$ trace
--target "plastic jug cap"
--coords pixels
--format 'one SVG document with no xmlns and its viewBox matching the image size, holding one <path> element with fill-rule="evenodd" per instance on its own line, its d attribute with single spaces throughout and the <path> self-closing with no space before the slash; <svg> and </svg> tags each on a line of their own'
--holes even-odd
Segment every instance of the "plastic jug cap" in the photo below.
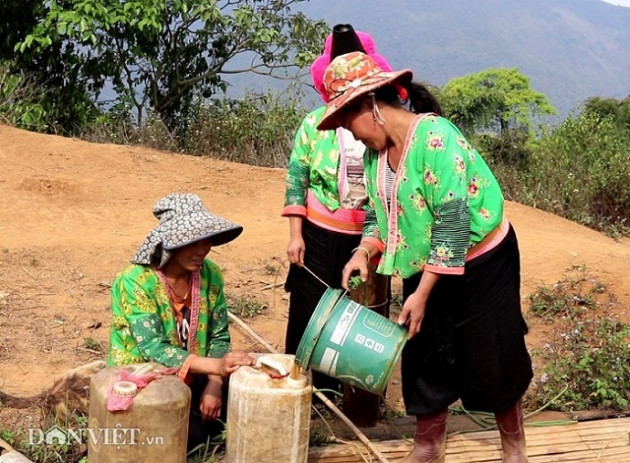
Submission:
<svg viewBox="0 0 630 463">
<path fill-rule="evenodd" d="M 137 386 L 134 382 L 130 381 L 118 381 L 114 383 L 112 391 L 115 395 L 122 397 L 133 397 L 137 394 L 138 390 Z"/>
<path fill-rule="evenodd" d="M 275 360 L 268 356 L 262 356 L 257 359 L 255 366 L 256 369 L 260 369 L 264 371 L 273 379 L 281 379 L 289 375 L 289 372 L 285 365 L 280 362 Z"/>
<path fill-rule="evenodd" d="M 307 377 L 303 375 L 300 375 L 298 379 L 294 379 L 290 377 L 286 377 L 286 382 L 289 387 L 295 389 L 300 389 L 305 388 L 308 384 Z"/>
</svg>

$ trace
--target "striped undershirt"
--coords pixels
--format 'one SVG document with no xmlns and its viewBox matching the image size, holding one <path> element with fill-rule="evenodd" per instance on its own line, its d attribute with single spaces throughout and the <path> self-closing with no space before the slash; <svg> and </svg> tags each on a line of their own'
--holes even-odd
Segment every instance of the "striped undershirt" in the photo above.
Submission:
<svg viewBox="0 0 630 463">
<path fill-rule="evenodd" d="M 385 180 L 385 189 L 387 205 L 387 209 L 391 211 L 392 194 L 394 179 L 396 174 L 393 170 L 388 162 L 386 163 Z"/>
</svg>

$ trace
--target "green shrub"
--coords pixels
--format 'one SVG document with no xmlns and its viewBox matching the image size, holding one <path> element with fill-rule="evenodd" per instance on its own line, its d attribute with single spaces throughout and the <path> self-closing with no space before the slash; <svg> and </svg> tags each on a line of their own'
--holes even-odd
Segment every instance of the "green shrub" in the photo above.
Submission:
<svg viewBox="0 0 630 463">
<path fill-rule="evenodd" d="M 275 167 L 286 167 L 295 133 L 305 113 L 292 98 L 286 95 L 282 98 L 270 92 L 266 94 L 249 94 L 238 100 L 212 100 L 208 105 L 198 105 L 188 119 L 186 128 L 181 135 L 181 151 L 189 154 L 209 156 L 220 159 L 260 166 Z"/>
<path fill-rule="evenodd" d="M 92 142 L 140 145 L 162 150 L 200 156 L 205 156 L 253 165 L 271 167 L 286 167 L 296 131 L 306 111 L 299 108 L 298 95 L 289 94 L 279 95 L 269 92 L 265 94 L 249 94 L 238 100 L 210 100 L 198 103 L 186 118 L 177 124 L 175 130 L 169 130 L 166 124 L 157 115 L 149 114 L 141 127 L 137 127 L 128 108 L 118 106 L 111 109 L 85 128 L 81 137 Z"/>
<path fill-rule="evenodd" d="M 491 168 L 495 176 L 501 185 L 504 196 L 510 200 L 515 200 L 527 204 L 528 196 L 526 192 L 528 185 L 525 174 L 530 162 L 531 153 L 530 142 L 530 136 L 527 131 L 518 129 L 509 129 L 498 135 L 484 134 L 473 136 L 471 140 Z"/>
<path fill-rule="evenodd" d="M 550 410 L 570 411 L 603 408 L 627 409 L 630 398 L 630 366 L 627 361 L 630 355 L 630 326 L 609 316 L 586 319 L 567 319 L 562 328 L 538 355 L 549 361 L 537 382 L 536 389 L 531 405 L 539 408 L 547 403 Z"/>
<path fill-rule="evenodd" d="M 83 339 L 83 346 L 88 349 L 99 352 L 103 352 L 105 350 L 102 344 L 97 340 L 92 337 L 87 337 Z"/>
<path fill-rule="evenodd" d="M 138 128 L 134 123 L 133 116 L 127 107 L 117 106 L 102 114 L 92 123 L 85 126 L 80 138 L 97 143 L 111 143 L 123 145 L 138 145 L 156 149 L 174 152 L 181 151 L 177 137 L 169 131 L 166 125 L 159 117 L 153 114 L 147 115 L 142 126 Z"/>
<path fill-rule="evenodd" d="M 516 200 L 545 210 L 599 230 L 627 234 L 630 223 L 630 159 L 630 132 L 626 130 L 611 117 L 603 117 L 587 112 L 575 118 L 568 117 L 560 127 L 543 137 L 534 145 L 522 192 L 517 195 Z"/>
<path fill-rule="evenodd" d="M 7 62 L 0 65 L 0 121 L 19 128 L 36 131 L 43 131 L 46 127 L 46 113 L 40 101 L 42 92 L 28 77 L 20 73 L 13 72 L 10 65 Z"/>
<path fill-rule="evenodd" d="M 499 135 L 482 134 L 474 137 L 475 144 L 488 163 L 493 166 L 506 166 L 514 170 L 522 170 L 527 168 L 531 154 L 528 145 L 530 137 L 528 132 L 523 129 L 506 129 Z"/>
<path fill-rule="evenodd" d="M 13 432 L 7 429 L 4 429 L 0 427 L 0 439 L 4 440 L 6 442 L 10 445 L 14 445 L 15 437 Z"/>
</svg>

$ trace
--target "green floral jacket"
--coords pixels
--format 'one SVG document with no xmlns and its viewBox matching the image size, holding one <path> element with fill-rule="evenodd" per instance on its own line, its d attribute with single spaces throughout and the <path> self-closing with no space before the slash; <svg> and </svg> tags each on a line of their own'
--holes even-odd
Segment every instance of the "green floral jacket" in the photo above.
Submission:
<svg viewBox="0 0 630 463">
<path fill-rule="evenodd" d="M 332 211 L 339 209 L 340 205 L 338 178 L 338 173 L 340 158 L 340 150 L 335 130 L 320 131 L 316 128 L 327 107 L 322 106 L 309 113 L 303 120 L 295 136 L 294 145 L 290 158 L 286 179 L 286 189 L 283 215 L 306 215 L 305 203 L 309 188 L 320 203 Z"/>
<path fill-rule="evenodd" d="M 385 180 L 387 153 L 370 151 L 366 154 L 365 165 L 369 198 L 368 211 L 363 233 L 364 240 L 373 242 L 383 251 L 377 272 L 407 278 L 425 269 L 438 273 L 462 274 L 468 249 L 479 242 L 502 222 L 504 201 L 499 184 L 483 159 L 464 137 L 456 126 L 446 119 L 433 115 L 419 115 L 412 124 L 394 180 L 391 213 L 388 209 L 385 190 Z"/>
<path fill-rule="evenodd" d="M 223 279 L 219 266 L 205 258 L 199 273 L 193 275 L 192 286 L 200 288 L 192 301 L 188 350 L 181 349 L 176 328 L 176 319 L 170 303 L 165 285 L 152 267 L 141 265 L 130 265 L 117 275 L 111 289 L 112 307 L 112 321 L 110 331 L 110 344 L 107 362 L 109 366 L 153 361 L 169 367 L 182 367 L 187 357 L 192 354 L 208 357 L 221 358 L 230 350 L 230 336 L 228 327 L 227 308 L 223 290 Z"/>
</svg>

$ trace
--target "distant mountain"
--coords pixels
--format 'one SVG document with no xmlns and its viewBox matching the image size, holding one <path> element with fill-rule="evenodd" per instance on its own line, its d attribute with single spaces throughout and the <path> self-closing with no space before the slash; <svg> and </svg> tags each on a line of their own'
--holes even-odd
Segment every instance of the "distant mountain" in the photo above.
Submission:
<svg viewBox="0 0 630 463">
<path fill-rule="evenodd" d="M 493 67 L 515 67 L 530 77 L 534 89 L 546 94 L 563 118 L 580 103 L 592 96 L 623 98 L 630 94 L 630 8 L 612 5 L 598 0 L 316 0 L 311 0 L 299 8 L 311 19 L 323 19 L 332 26 L 338 23 L 350 23 L 357 29 L 369 32 L 374 36 L 379 52 L 388 58 L 394 68 L 410 67 L 417 80 L 441 86 L 453 78 Z"/>
</svg>

